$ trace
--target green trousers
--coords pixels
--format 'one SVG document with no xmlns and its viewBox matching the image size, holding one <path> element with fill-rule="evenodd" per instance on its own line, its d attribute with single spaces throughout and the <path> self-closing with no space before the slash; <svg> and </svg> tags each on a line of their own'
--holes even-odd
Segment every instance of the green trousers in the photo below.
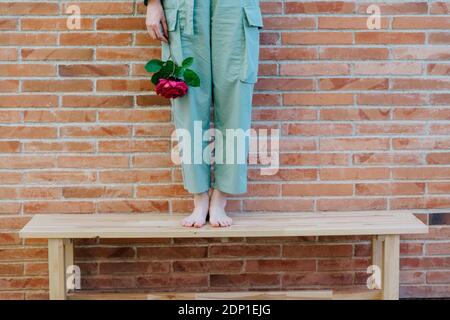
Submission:
<svg viewBox="0 0 450 320">
<path fill-rule="evenodd" d="M 176 130 L 191 133 L 191 143 L 181 143 L 183 156 L 182 171 L 184 186 L 190 193 L 200 193 L 208 191 L 211 186 L 224 192 L 234 194 L 247 193 L 247 158 L 249 146 L 249 131 L 250 127 L 253 89 L 257 80 L 259 53 L 259 32 L 263 26 L 259 0 L 162 0 L 169 32 L 169 44 L 163 43 L 162 50 L 163 61 L 170 57 L 179 64 L 187 57 L 194 57 L 194 62 L 191 68 L 199 75 L 201 82 L 200 87 L 190 87 L 187 95 L 171 101 Z M 211 185 L 211 163 L 205 153 L 211 143 L 207 138 L 210 127 L 211 105 L 214 109 L 215 148 L 214 181 Z M 188 139 L 178 133 L 179 140 Z M 218 152 L 218 147 L 224 151 Z"/>
</svg>

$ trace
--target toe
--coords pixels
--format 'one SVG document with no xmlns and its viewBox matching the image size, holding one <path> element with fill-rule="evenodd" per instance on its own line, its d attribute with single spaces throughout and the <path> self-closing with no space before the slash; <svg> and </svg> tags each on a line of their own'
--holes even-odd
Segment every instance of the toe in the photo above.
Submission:
<svg viewBox="0 0 450 320">
<path fill-rule="evenodd" d="M 215 227 L 219 227 L 220 226 L 218 222 L 219 221 L 214 220 L 210 220 L 210 222 L 211 226 Z"/>
<path fill-rule="evenodd" d="M 197 228 L 201 228 L 204 224 L 202 221 L 198 221 L 194 223 L 194 226 Z"/>
</svg>

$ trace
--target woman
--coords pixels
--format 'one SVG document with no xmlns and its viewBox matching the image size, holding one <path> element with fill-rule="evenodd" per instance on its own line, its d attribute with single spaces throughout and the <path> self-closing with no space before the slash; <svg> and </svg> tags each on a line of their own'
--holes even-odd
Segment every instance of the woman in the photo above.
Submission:
<svg viewBox="0 0 450 320">
<path fill-rule="evenodd" d="M 187 57 L 194 57 L 194 63 L 191 68 L 199 75 L 202 84 L 197 88 L 190 88 L 188 94 L 181 98 L 171 100 L 176 128 L 187 130 L 193 135 L 197 127 L 201 128 L 202 134 L 210 129 L 210 106 L 214 104 L 215 151 L 214 180 L 211 191 L 210 163 L 203 160 L 202 152 L 208 145 L 208 141 L 201 141 L 202 149 L 195 148 L 195 141 L 191 142 L 193 159 L 200 154 L 201 162 L 194 160 L 188 163 L 182 163 L 182 175 L 185 189 L 194 194 L 194 209 L 191 215 L 183 220 L 182 224 L 187 227 L 201 227 L 205 224 L 208 213 L 211 226 L 224 227 L 232 225 L 232 219 L 224 212 L 228 194 L 238 194 L 247 192 L 247 175 L 248 133 L 250 128 L 253 87 L 257 80 L 259 52 L 259 29 L 263 27 L 259 0 L 148 0 L 146 24 L 151 37 L 162 41 L 162 59 L 167 60 L 170 56 L 178 65 Z M 217 161 L 218 147 L 218 131 L 221 135 L 222 157 L 223 161 Z M 245 154 L 245 161 L 239 161 L 239 154 Z"/>
</svg>

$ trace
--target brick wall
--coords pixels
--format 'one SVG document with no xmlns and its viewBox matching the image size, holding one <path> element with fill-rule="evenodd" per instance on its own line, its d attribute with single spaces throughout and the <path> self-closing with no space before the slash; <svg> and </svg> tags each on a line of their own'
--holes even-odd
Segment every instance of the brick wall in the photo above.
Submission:
<svg viewBox="0 0 450 320">
<path fill-rule="evenodd" d="M 265 27 L 262 37 L 260 79 L 255 93 L 253 118 L 255 128 L 277 128 L 281 130 L 281 168 L 275 176 L 261 176 L 256 165 L 249 172 L 249 194 L 230 200 L 229 210 L 251 210 L 294 211 L 415 209 L 419 217 L 430 224 L 430 235 L 403 237 L 401 247 L 401 297 L 450 297 L 450 232 L 448 210 L 450 206 L 450 82 L 448 77 L 450 68 L 450 2 L 434 1 L 344 1 L 262 1 Z M 192 207 L 191 198 L 182 190 L 180 170 L 170 162 L 171 111 L 168 102 L 156 96 L 143 68 L 145 61 L 160 54 L 159 44 L 149 39 L 145 31 L 144 8 L 140 1 L 80 1 L 82 17 L 81 31 L 67 30 L 65 11 L 68 1 L 0 1 L 0 298 L 47 298 L 46 242 L 19 240 L 18 231 L 33 214 L 57 212 L 87 214 L 118 212 L 141 213 L 189 212 Z M 368 238 L 342 237 L 296 239 L 170 240 L 102 241 L 77 241 L 76 262 L 82 267 L 84 288 L 133 288 L 163 290 L 292 288 L 364 286 L 369 258 Z M 381 30 L 368 30 L 366 8 L 373 3 L 378 4 L 382 11 Z"/>
</svg>

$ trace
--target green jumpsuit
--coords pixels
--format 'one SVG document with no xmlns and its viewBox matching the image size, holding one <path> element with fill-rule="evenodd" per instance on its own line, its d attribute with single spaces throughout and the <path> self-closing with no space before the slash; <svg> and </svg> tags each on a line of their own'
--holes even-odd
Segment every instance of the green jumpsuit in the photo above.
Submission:
<svg viewBox="0 0 450 320">
<path fill-rule="evenodd" d="M 181 163 L 184 186 L 190 193 L 200 193 L 208 191 L 211 185 L 210 163 L 204 155 L 211 143 L 204 134 L 210 129 L 210 107 L 214 104 L 214 128 L 221 133 L 221 140 L 215 134 L 215 149 L 214 180 L 212 187 L 231 194 L 247 193 L 247 157 L 248 153 L 253 89 L 257 80 L 259 53 L 259 33 L 263 25 L 259 0 L 162 0 L 169 33 L 169 44 L 163 43 L 162 50 L 162 57 L 164 61 L 170 57 L 179 65 L 186 57 L 194 57 L 194 62 L 191 68 L 199 75 L 201 82 L 200 87 L 190 87 L 187 96 L 171 100 L 176 129 L 191 133 L 191 143 L 183 144 L 181 153 L 189 151 L 191 161 L 185 161 Z M 218 146 L 224 151 L 218 153 Z"/>
</svg>

